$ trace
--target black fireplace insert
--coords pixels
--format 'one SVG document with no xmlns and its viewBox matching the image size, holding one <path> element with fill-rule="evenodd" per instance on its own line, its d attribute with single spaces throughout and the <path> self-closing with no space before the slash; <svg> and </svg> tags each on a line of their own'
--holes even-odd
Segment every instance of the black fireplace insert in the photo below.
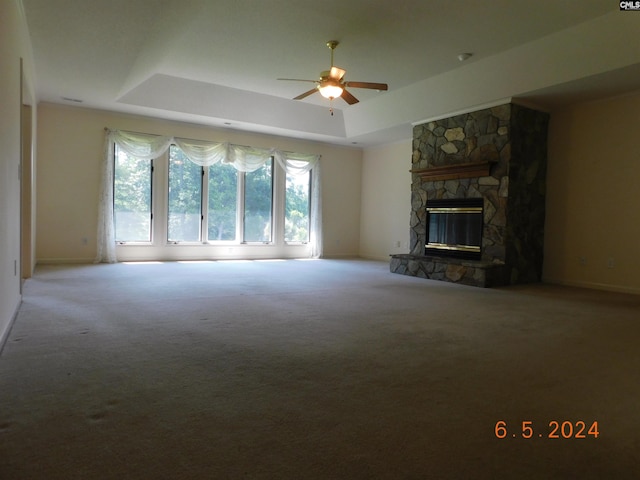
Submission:
<svg viewBox="0 0 640 480">
<path fill-rule="evenodd" d="M 427 225 L 425 255 L 452 257 L 468 259 L 481 259 L 481 253 L 483 222 L 483 210 L 484 200 L 480 198 L 465 198 L 463 199 L 444 199 L 428 200 L 426 208 L 427 212 Z"/>
</svg>

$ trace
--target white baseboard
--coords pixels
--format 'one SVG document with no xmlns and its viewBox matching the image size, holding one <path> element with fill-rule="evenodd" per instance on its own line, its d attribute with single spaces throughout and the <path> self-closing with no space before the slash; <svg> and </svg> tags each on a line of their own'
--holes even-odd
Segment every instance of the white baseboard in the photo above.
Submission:
<svg viewBox="0 0 640 480">
<path fill-rule="evenodd" d="M 9 336 L 18 314 L 19 309 L 22 302 L 22 299 L 17 305 L 14 312 L 4 330 L 4 331 L 0 332 L 0 355 L 1 355 L 4 347 Z"/>
<path fill-rule="evenodd" d="M 630 287 L 619 285 L 615 285 L 593 282 L 559 280 L 551 278 L 543 278 L 543 282 L 551 284 L 598 290 L 609 291 L 613 292 L 640 295 L 640 288 Z"/>
<path fill-rule="evenodd" d="M 36 261 L 36 265 L 48 265 L 71 264 L 90 264 L 94 263 L 94 258 L 37 258 Z"/>
</svg>

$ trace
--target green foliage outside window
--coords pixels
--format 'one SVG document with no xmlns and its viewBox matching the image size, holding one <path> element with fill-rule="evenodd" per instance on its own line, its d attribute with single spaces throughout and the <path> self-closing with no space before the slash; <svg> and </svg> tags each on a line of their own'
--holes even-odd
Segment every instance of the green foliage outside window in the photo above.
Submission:
<svg viewBox="0 0 640 480">
<path fill-rule="evenodd" d="M 271 160 L 255 171 L 245 173 L 244 232 L 244 241 L 251 242 L 271 242 L 272 190 L 272 175 L 273 161 Z"/>
<path fill-rule="evenodd" d="M 284 238 L 286 242 L 300 242 L 304 243 L 309 241 L 309 221 L 310 201 L 309 197 L 310 185 L 310 173 L 305 175 L 295 176 L 289 174 L 286 176 L 285 209 L 285 236 Z"/>
<path fill-rule="evenodd" d="M 231 165 L 218 163 L 209 167 L 208 204 L 208 241 L 232 241 L 236 239 L 236 231 L 238 183 L 238 171 Z"/>
<path fill-rule="evenodd" d="M 169 196 L 168 205 L 169 209 L 168 222 L 168 241 L 175 241 L 196 242 L 200 240 L 202 189 L 202 167 L 190 161 L 181 149 L 172 144 L 169 153 Z"/>
<path fill-rule="evenodd" d="M 114 190 L 114 212 L 116 241 L 123 242 L 149 242 L 151 238 L 151 197 L 152 191 L 151 187 L 152 161 L 139 159 L 131 156 L 116 146 L 115 151 Z"/>
<path fill-rule="evenodd" d="M 241 174 L 231 165 L 220 163 L 208 167 L 207 208 L 202 211 L 203 185 L 203 168 L 189 160 L 179 147 L 172 145 L 169 150 L 168 167 L 168 213 L 167 218 L 168 240 L 173 242 L 226 241 L 237 241 L 237 231 L 239 180 L 244 181 L 243 242 L 272 242 L 273 180 L 273 159 L 255 171 Z M 153 161 L 143 160 L 130 156 L 116 146 L 115 150 L 114 201 L 114 213 L 116 229 L 116 242 L 151 242 L 152 184 Z M 285 183 L 284 230 L 284 241 L 294 243 L 305 243 L 309 241 L 310 183 L 311 173 L 295 176 L 287 174 Z M 208 228 L 205 236 L 200 232 L 204 214 Z"/>
</svg>

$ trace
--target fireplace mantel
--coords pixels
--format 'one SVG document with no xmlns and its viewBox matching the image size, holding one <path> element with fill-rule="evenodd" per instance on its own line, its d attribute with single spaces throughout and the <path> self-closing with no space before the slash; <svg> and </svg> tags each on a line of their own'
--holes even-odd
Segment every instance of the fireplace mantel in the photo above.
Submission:
<svg viewBox="0 0 640 480">
<path fill-rule="evenodd" d="M 410 170 L 410 172 L 419 175 L 423 181 L 435 181 L 489 176 L 492 164 L 496 162 L 486 161 L 472 162 L 435 167 L 431 167 L 426 169 L 416 169 Z"/>
</svg>

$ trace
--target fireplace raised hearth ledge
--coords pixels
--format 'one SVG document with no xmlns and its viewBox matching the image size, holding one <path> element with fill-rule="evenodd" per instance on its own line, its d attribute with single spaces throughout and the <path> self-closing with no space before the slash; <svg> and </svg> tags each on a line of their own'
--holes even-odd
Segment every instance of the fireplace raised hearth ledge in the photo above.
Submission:
<svg viewBox="0 0 640 480">
<path fill-rule="evenodd" d="M 506 283 L 504 278 L 505 272 L 504 263 L 468 260 L 447 257 L 423 256 L 408 254 L 392 254 L 390 268 L 391 272 L 428 279 L 444 281 L 466 285 L 485 288 L 503 285 Z"/>
<path fill-rule="evenodd" d="M 490 176 L 491 171 L 491 167 L 496 161 L 482 161 L 480 162 L 474 162 L 436 167 L 432 167 L 425 169 L 418 169 L 410 170 L 411 173 L 416 174 L 424 181 L 436 181 Z"/>
</svg>

